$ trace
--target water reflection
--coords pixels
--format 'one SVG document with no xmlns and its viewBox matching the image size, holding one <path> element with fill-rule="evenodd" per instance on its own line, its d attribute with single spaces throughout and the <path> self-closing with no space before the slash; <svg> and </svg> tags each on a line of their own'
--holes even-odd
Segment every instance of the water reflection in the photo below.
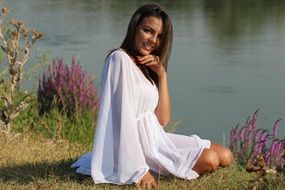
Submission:
<svg viewBox="0 0 285 190">
<path fill-rule="evenodd" d="M 232 0 L 220 0 L 216 1 L 208 0 L 204 0 L 202 4 L 203 4 L 203 11 L 208 19 L 207 20 L 208 30 L 209 28 L 213 36 L 220 36 L 219 41 L 224 42 L 231 40 L 237 41 L 244 35 L 254 35 L 270 25 L 275 28 L 279 28 L 283 29 L 285 16 L 285 1 L 281 0 L 272 1 L 264 0 L 238 0 L 240 1 Z"/>
<path fill-rule="evenodd" d="M 115 33 L 118 29 L 121 34 L 124 30 L 120 27 L 126 26 L 130 16 L 138 6 L 147 2 L 143 0 L 134 0 L 130 1 L 120 0 L 85 0 L 81 1 L 73 0 L 61 0 L 55 2 L 51 0 L 40 1 L 32 0 L 11 0 L 4 3 L 17 9 L 17 15 L 26 17 L 33 23 L 41 26 L 42 30 L 49 31 L 48 28 L 52 28 L 54 33 L 60 33 L 60 35 L 50 36 L 46 36 L 47 40 L 51 40 L 52 45 L 56 45 L 70 41 L 80 35 L 91 35 L 96 33 L 103 25 L 110 25 L 110 32 Z M 219 43 L 236 42 L 245 35 L 249 35 L 253 36 L 265 28 L 269 24 L 274 28 L 282 30 L 284 28 L 285 10 L 285 1 L 281 0 L 270 1 L 266 0 L 215 0 L 217 1 L 209 0 L 188 0 L 172 1 L 164 0 L 158 2 L 165 6 L 173 16 L 174 23 L 182 24 L 178 27 L 191 27 L 191 20 L 197 19 L 194 16 L 199 16 L 198 12 L 203 14 L 205 24 L 208 33 L 212 35 Z M 38 16 L 37 17 L 27 14 L 27 12 Z M 181 26 L 183 24 L 189 26 Z M 67 26 L 70 30 L 66 30 Z M 70 33 L 71 29 L 72 35 Z"/>
<path fill-rule="evenodd" d="M 224 95 L 228 94 L 235 93 L 233 87 L 231 86 L 208 86 L 210 87 L 202 88 L 201 89 L 208 92 L 209 93 L 215 93 Z"/>
</svg>

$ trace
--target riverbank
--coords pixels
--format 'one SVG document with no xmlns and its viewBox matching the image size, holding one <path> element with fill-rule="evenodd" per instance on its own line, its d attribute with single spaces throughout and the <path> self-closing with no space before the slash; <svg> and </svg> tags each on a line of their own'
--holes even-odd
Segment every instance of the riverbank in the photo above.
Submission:
<svg viewBox="0 0 285 190">
<path fill-rule="evenodd" d="M 8 143 L 5 142 L 3 137 L 0 138 L 0 189 L 69 189 L 67 190 L 78 189 L 136 189 L 135 186 L 129 185 L 124 186 L 106 185 L 95 185 L 90 176 L 83 176 L 75 173 L 75 170 L 70 168 L 70 165 L 81 155 L 91 149 L 91 146 L 87 146 L 79 143 L 72 143 L 63 139 L 49 139 L 44 137 L 39 134 L 34 134 L 30 132 L 26 132 L 19 137 Z M 258 177 L 255 173 L 247 173 L 245 169 L 235 164 L 228 168 L 222 168 L 214 173 L 205 175 L 197 179 L 188 181 L 173 177 L 159 177 L 159 189 L 203 189 L 207 190 L 218 189 L 253 189 L 255 187 L 262 189 L 285 189 L 285 180 L 284 176 L 274 176 L 268 175 L 262 178 Z"/>
</svg>

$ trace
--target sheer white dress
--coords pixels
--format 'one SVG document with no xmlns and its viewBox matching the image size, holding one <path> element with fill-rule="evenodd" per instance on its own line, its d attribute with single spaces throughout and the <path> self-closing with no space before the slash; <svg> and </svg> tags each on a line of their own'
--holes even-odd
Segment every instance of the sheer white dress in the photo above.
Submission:
<svg viewBox="0 0 285 190">
<path fill-rule="evenodd" d="M 167 175 L 171 174 L 186 179 L 193 179 L 200 176 L 192 169 L 204 148 L 209 148 L 211 143 L 207 140 L 200 139 L 197 135 L 187 136 L 169 133 L 165 132 L 163 128 L 158 121 L 154 111 L 158 102 L 158 91 L 157 87 L 147 80 L 141 71 L 127 54 L 121 50 L 116 50 L 107 57 L 101 78 L 100 99 L 100 107 L 93 147 L 92 152 L 84 155 L 75 162 L 71 167 L 77 167 L 76 172 L 87 175 L 91 175 L 95 183 L 103 183 L 126 184 L 137 182 L 150 170 L 163 175 Z"/>
</svg>

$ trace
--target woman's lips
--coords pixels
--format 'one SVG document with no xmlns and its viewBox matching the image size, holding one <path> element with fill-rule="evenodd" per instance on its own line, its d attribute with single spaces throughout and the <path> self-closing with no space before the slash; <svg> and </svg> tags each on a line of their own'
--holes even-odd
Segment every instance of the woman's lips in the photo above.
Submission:
<svg viewBox="0 0 285 190">
<path fill-rule="evenodd" d="M 144 42 L 143 45 L 144 49 L 146 49 L 148 51 L 152 51 L 154 47 L 154 46 L 146 42 Z"/>
</svg>

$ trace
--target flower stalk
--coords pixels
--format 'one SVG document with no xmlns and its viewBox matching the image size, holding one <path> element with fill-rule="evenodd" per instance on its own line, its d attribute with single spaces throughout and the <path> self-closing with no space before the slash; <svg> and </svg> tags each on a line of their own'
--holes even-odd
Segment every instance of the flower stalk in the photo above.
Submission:
<svg viewBox="0 0 285 190">
<path fill-rule="evenodd" d="M 41 115 L 48 112 L 54 108 L 58 109 L 64 113 L 72 119 L 77 120 L 79 116 L 87 110 L 91 109 L 94 114 L 96 114 L 98 107 L 98 103 L 99 103 L 97 95 L 98 94 L 94 79 L 91 75 L 84 71 L 79 64 L 77 59 L 73 56 L 72 61 L 70 66 L 64 63 L 63 59 L 53 59 L 52 64 L 50 64 L 45 72 L 39 82 L 38 95 L 39 114 Z"/>
<path fill-rule="evenodd" d="M 246 166 L 247 171 L 252 172 L 256 172 L 261 175 L 264 175 L 270 171 L 275 171 L 273 172 L 281 171 L 285 171 L 285 139 L 277 139 L 278 131 L 280 127 L 280 123 L 281 119 L 277 120 L 274 125 L 271 132 L 268 131 L 270 130 L 260 129 L 257 128 L 257 116 L 258 110 L 253 114 L 252 118 L 249 118 L 243 127 L 239 129 L 238 126 L 232 129 L 230 135 L 230 148 L 236 156 L 238 162 Z"/>
<path fill-rule="evenodd" d="M 24 74 L 23 70 L 24 66 L 28 61 L 30 57 L 30 53 L 33 46 L 35 42 L 43 36 L 43 33 L 33 30 L 32 35 L 29 31 L 29 28 L 25 27 L 24 21 L 12 19 L 7 21 L 6 17 L 10 10 L 6 6 L 1 9 L 2 13 L 0 16 L 0 47 L 2 51 L 6 56 L 8 64 L 8 68 L 7 77 L 0 76 L 1 81 L 0 84 L 0 127 L 1 131 L 6 135 L 10 134 L 12 130 L 12 123 L 13 119 L 19 115 L 19 113 L 26 109 L 28 107 L 29 93 L 27 92 L 20 98 L 16 98 L 19 91 L 19 86 Z"/>
</svg>

